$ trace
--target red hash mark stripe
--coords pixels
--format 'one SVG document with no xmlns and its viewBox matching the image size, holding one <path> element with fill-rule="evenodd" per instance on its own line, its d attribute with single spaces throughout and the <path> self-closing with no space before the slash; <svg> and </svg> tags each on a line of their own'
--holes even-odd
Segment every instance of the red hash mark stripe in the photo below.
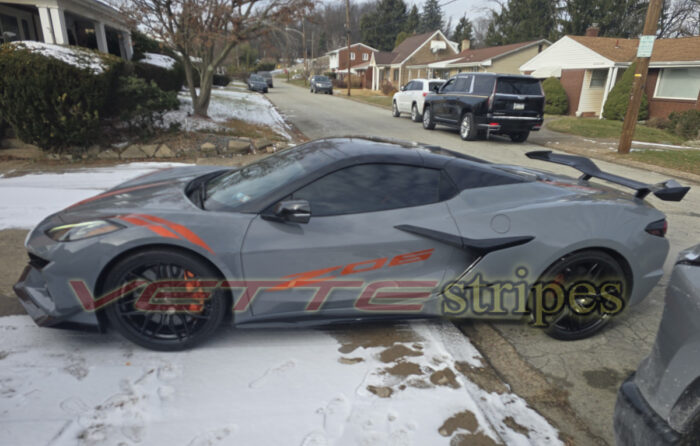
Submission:
<svg viewBox="0 0 700 446">
<path fill-rule="evenodd" d="M 144 214 L 138 214 L 136 215 L 119 216 L 120 219 L 134 225 L 143 226 L 161 236 L 169 238 L 182 239 L 201 247 L 214 255 L 214 252 L 209 245 L 193 232 L 184 226 L 158 217 Z"/>
</svg>

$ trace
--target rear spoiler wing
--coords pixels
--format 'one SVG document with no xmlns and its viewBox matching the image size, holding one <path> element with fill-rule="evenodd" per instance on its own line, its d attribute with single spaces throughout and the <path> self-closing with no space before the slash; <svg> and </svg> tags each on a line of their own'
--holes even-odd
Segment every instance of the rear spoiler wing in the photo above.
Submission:
<svg viewBox="0 0 700 446">
<path fill-rule="evenodd" d="M 690 187 L 684 187 L 674 180 L 668 180 L 664 182 L 653 185 L 644 183 L 609 173 L 603 172 L 594 162 L 587 158 L 580 156 L 557 154 L 544 150 L 542 151 L 533 151 L 525 153 L 528 158 L 570 166 L 582 172 L 581 180 L 588 180 L 592 178 L 597 178 L 630 188 L 636 190 L 635 197 L 642 199 L 651 193 L 660 199 L 666 201 L 681 201 L 690 189 Z"/>
</svg>

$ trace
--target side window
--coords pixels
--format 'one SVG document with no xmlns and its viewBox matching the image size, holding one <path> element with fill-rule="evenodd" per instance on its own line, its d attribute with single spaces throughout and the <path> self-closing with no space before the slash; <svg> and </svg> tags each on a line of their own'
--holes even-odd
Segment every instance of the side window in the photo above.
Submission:
<svg viewBox="0 0 700 446">
<path fill-rule="evenodd" d="M 421 81 L 414 81 L 412 90 L 418 91 L 422 91 L 423 89 L 423 82 Z"/>
<path fill-rule="evenodd" d="M 378 211 L 430 204 L 440 201 L 441 191 L 441 171 L 422 167 L 392 164 L 364 164 L 345 168 L 327 175 L 293 193 L 293 199 L 301 199 L 309 201 L 313 216 L 327 216 Z"/>
<path fill-rule="evenodd" d="M 451 92 L 455 90 L 455 78 L 448 80 L 444 85 L 442 89 L 443 92 Z"/>
<path fill-rule="evenodd" d="M 414 82 L 410 82 L 405 85 L 404 91 L 410 91 L 414 89 Z"/>
<path fill-rule="evenodd" d="M 456 79 L 454 91 L 458 92 L 465 93 L 471 93 L 471 84 L 472 76 L 461 76 Z"/>
<path fill-rule="evenodd" d="M 492 94 L 494 89 L 494 82 L 495 78 L 492 76 L 487 76 L 475 75 L 474 78 L 472 93 L 478 95 L 488 96 Z"/>
</svg>

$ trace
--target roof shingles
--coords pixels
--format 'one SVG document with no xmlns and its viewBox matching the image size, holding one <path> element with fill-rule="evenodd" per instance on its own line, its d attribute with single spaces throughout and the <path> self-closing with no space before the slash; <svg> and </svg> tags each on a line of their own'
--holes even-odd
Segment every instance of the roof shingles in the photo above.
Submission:
<svg viewBox="0 0 700 446">
<path fill-rule="evenodd" d="M 636 56 L 637 48 L 639 44 L 639 39 L 630 39 L 618 38 L 577 36 L 569 35 L 568 37 L 585 46 L 612 61 L 623 63 L 632 62 Z M 700 36 L 668 39 L 659 39 L 655 42 L 651 59 L 651 63 L 658 62 L 671 62 L 700 61 Z"/>
</svg>

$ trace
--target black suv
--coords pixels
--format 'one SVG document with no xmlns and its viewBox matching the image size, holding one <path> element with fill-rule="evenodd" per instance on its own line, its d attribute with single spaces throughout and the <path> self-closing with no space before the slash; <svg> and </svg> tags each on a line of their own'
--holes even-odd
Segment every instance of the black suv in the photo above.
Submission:
<svg viewBox="0 0 700 446">
<path fill-rule="evenodd" d="M 436 91 L 425 98 L 423 125 L 425 129 L 432 130 L 438 124 L 459 128 L 460 136 L 465 140 L 473 140 L 480 136 L 487 136 L 491 134 L 506 134 L 515 142 L 523 142 L 528 138 L 530 131 L 538 131 L 543 123 L 544 103 L 544 94 L 539 80 L 530 76 L 487 73 L 461 73 L 450 79 Z"/>
</svg>

